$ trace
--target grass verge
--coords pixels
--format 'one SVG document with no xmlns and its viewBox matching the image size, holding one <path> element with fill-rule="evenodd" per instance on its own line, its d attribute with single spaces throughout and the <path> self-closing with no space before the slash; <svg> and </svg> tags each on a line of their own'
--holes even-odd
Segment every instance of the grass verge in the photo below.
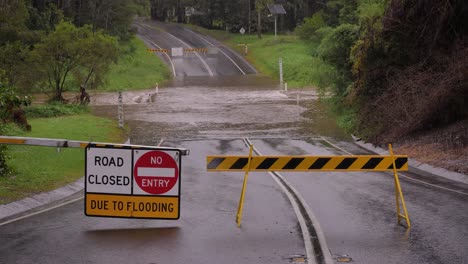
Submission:
<svg viewBox="0 0 468 264">
<path fill-rule="evenodd" d="M 79 149 L 63 148 L 58 152 L 56 148 L 29 146 L 9 146 L 6 153 L 9 157 L 7 163 L 12 170 L 9 176 L 4 177 L 0 177 L 0 204 L 4 204 L 16 200 L 41 192 L 52 190 L 65 185 L 76 180 L 84 175 L 84 149 Z M 10 126 L 6 134 L 11 135 L 31 137 L 63 138 L 74 140 L 110 142 L 121 142 L 125 139 L 123 133 L 118 129 L 115 121 L 110 120 L 94 116 L 90 114 L 81 114 L 79 115 L 65 116 L 50 118 L 39 118 L 29 120 L 33 130 L 30 132 L 25 132 Z"/>
<path fill-rule="evenodd" d="M 111 68 L 107 76 L 107 82 L 97 90 L 102 91 L 113 91 L 136 90 L 147 89 L 155 86 L 156 83 L 160 83 L 170 78 L 170 73 L 166 64 L 158 57 L 151 53 L 147 52 L 147 48 L 143 41 L 135 37 L 127 43 L 122 45 L 121 48 L 124 53 L 117 64 L 111 66 Z"/>
</svg>

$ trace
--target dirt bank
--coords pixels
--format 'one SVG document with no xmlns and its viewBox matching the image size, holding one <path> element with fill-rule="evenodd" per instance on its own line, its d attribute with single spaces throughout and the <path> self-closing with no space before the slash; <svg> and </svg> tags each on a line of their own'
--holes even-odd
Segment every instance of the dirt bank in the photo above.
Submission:
<svg viewBox="0 0 468 264">
<path fill-rule="evenodd" d="M 468 174 L 468 120 L 464 120 L 450 126 L 419 133 L 405 138 L 395 144 L 395 152 L 401 154 L 406 154 L 419 161 L 438 167 L 442 167 L 451 171 Z"/>
</svg>

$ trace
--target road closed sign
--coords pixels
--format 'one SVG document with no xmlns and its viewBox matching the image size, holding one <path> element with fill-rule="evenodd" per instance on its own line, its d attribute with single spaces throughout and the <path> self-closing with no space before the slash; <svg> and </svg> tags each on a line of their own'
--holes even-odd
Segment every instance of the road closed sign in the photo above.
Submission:
<svg viewBox="0 0 468 264">
<path fill-rule="evenodd" d="M 180 216 L 180 195 L 181 181 L 180 176 L 181 164 L 180 151 L 176 149 L 159 149 L 131 148 L 91 145 L 86 150 L 85 200 L 85 214 L 89 216 L 135 218 L 168 219 L 177 220 Z"/>
</svg>

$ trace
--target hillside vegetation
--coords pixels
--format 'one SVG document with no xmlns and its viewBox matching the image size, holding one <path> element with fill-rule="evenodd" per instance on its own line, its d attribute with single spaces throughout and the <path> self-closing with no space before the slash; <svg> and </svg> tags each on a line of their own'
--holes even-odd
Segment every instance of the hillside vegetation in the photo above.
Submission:
<svg viewBox="0 0 468 264">
<path fill-rule="evenodd" d="M 402 137 L 462 122 L 455 136 L 458 147 L 464 148 L 468 143 L 466 121 L 468 114 L 467 100 L 468 94 L 468 2 L 464 0 L 329 0 L 319 4 L 308 1 L 278 2 L 284 5 L 287 14 L 279 21 L 307 43 L 309 51 L 306 59 L 299 59 L 304 63 L 303 67 L 308 69 L 288 80 L 300 86 L 309 84 L 317 86 L 327 94 L 331 94 L 330 103 L 342 117 L 342 124 L 351 132 L 376 143 L 394 142 Z M 235 33 L 242 26 L 254 31 L 260 29 L 271 31 L 271 19 L 265 6 L 273 1 L 255 1 L 255 9 L 264 19 L 261 27 L 255 27 L 257 13 L 250 17 L 253 22 L 246 24 L 249 19 L 233 19 L 246 16 L 242 10 L 236 11 L 233 6 L 243 7 L 243 1 L 234 1 L 223 6 L 217 1 L 188 1 L 201 11 L 211 15 L 190 19 L 192 23 L 214 29 L 225 29 Z M 278 44 L 276 56 L 271 56 L 274 62 L 280 55 L 287 62 L 289 54 L 294 61 L 295 57 L 280 47 L 293 37 L 281 38 L 276 44 L 270 39 L 256 43 L 263 47 Z M 169 8 L 171 3 L 161 2 L 156 7 Z M 268 67 L 260 69 L 267 73 L 274 72 L 274 68 Z M 249 48 L 258 53 L 263 51 L 253 45 Z M 292 24 L 291 19 L 301 20 L 300 24 Z M 228 13 L 233 15 L 225 19 L 221 18 Z M 182 22 L 180 16 L 171 19 Z M 154 18 L 160 18 L 155 10 Z M 275 65 L 269 62 L 264 65 Z"/>
</svg>

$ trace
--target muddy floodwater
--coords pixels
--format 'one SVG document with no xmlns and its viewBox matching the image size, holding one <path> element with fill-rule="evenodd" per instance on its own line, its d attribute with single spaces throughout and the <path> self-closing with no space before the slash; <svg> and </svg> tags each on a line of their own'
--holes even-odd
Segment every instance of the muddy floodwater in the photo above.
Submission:
<svg viewBox="0 0 468 264">
<path fill-rule="evenodd" d="M 335 122 L 319 99 L 317 91 L 313 89 L 298 89 L 286 91 L 282 90 L 277 82 L 269 78 L 253 75 L 246 76 L 220 77 L 188 77 L 176 79 L 158 89 L 151 89 L 140 91 L 130 91 L 122 93 L 124 109 L 124 121 L 129 126 L 131 131 L 130 135 L 131 143 L 154 145 L 162 139 L 171 141 L 205 139 L 209 138 L 216 139 L 249 137 L 254 138 L 305 138 L 323 136 L 344 139 L 348 136 L 338 127 Z M 96 115 L 117 119 L 118 93 L 98 93 L 93 95 L 92 102 L 93 110 Z"/>
</svg>

